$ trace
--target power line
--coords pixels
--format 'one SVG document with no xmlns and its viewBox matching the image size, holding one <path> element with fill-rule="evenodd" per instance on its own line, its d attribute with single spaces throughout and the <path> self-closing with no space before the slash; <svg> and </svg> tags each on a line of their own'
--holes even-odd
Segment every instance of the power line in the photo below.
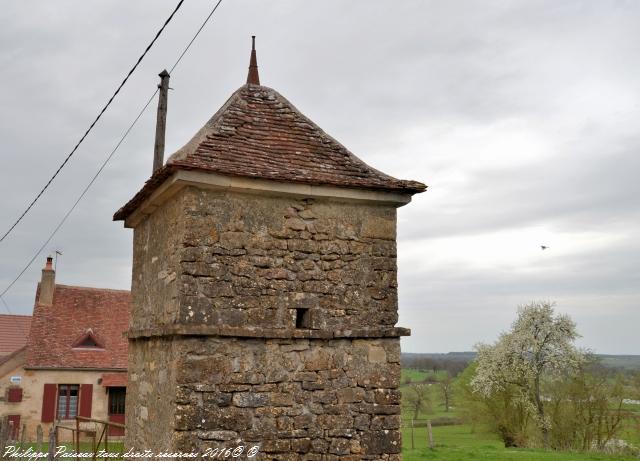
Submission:
<svg viewBox="0 0 640 461">
<path fill-rule="evenodd" d="M 216 4 L 205 19 L 200 27 L 194 35 L 171 68 L 169 72 L 170 73 L 174 72 L 173 71 L 178 65 L 191 46 L 204 28 L 219 6 L 222 2 L 222 0 L 218 0 Z"/>
<path fill-rule="evenodd" d="M 49 243 L 88 191 L 122 143 L 153 100 L 158 91 L 157 89 L 142 108 L 142 109 L 111 152 L 79 196 L 74 203 L 51 233 L 49 236 L 17 276 L 5 289 L 0 295 L 0 297 L 4 296 L 21 277 L 45 248 Z"/>
<path fill-rule="evenodd" d="M 170 15 L 159 30 L 122 81 L 115 91 L 85 132 L 51 177 L 40 191 L 18 218 L 3 235 L 0 239 L 0 243 L 7 237 L 26 215 L 40 198 L 74 154 L 115 98 L 151 48 L 167 26 L 185 0 L 180 0 Z"/>
<path fill-rule="evenodd" d="M 10 316 L 12 313 L 8 305 L 2 296 L 0 296 L 0 300 L 2 300 L 3 305 L 4 303 L 5 308 Z"/>
<path fill-rule="evenodd" d="M 63 225 L 107 165 L 148 107 L 160 89 L 156 89 L 144 105 L 111 152 L 104 161 L 91 180 L 83 190 L 77 199 L 48 237 L 21 271 L 5 289 L 0 294 L 0 300 L 22 276 L 49 243 L 58 231 Z M 171 72 L 176 68 L 191 46 L 199 35 L 222 2 L 222 0 L 219 0 L 194 35 L 171 68 Z"/>
</svg>

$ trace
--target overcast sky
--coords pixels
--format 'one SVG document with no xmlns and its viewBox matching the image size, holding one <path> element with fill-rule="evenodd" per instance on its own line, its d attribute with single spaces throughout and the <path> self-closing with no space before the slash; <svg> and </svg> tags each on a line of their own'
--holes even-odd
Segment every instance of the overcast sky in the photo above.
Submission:
<svg viewBox="0 0 640 461">
<path fill-rule="evenodd" d="M 583 336 L 579 344 L 601 353 L 640 353 L 640 131 L 640 1 L 365 1 L 271 2 L 226 0 L 172 75 L 167 134 L 167 156 L 183 145 L 246 79 L 251 34 L 256 34 L 261 83 L 279 91 L 315 122 L 369 164 L 399 178 L 420 180 L 430 187 L 399 211 L 399 261 L 400 325 L 412 328 L 413 336 L 403 340 L 403 351 L 436 352 L 470 350 L 475 343 L 492 341 L 513 322 L 517 306 L 535 300 L 550 300 L 576 321 Z M 4 233 L 68 153 L 178 1 L 24 1 L 4 3 L 0 19 L 0 231 Z M 57 283 L 126 289 L 130 288 L 132 231 L 111 221 L 113 213 L 141 187 L 151 171 L 156 106 L 154 102 L 91 190 L 47 248 L 4 299 L 14 313 L 30 313 L 45 256 L 59 248 Z M 17 274 L 63 216 L 156 87 L 160 70 L 171 66 L 215 2 L 188 0 L 91 135 L 33 210 L 0 247 L 0 292 Z"/>
</svg>

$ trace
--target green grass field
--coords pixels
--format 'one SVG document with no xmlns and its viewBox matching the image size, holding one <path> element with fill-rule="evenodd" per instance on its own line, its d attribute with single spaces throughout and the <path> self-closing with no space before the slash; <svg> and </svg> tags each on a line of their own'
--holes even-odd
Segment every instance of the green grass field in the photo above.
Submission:
<svg viewBox="0 0 640 461">
<path fill-rule="evenodd" d="M 543 451 L 519 449 L 495 449 L 482 447 L 478 448 L 450 447 L 438 447 L 433 450 L 428 449 L 416 450 L 403 450 L 403 457 L 404 461 L 424 460 L 443 461 L 637 461 L 638 457 L 619 456 L 589 453 L 547 452 Z"/>
<path fill-rule="evenodd" d="M 427 383 L 431 404 L 430 411 L 418 413 L 418 419 L 458 418 L 455 411 L 455 405 L 452 404 L 449 412 L 447 412 L 444 405 L 441 391 L 439 385 L 434 383 Z M 442 373 L 435 375 L 431 372 L 427 373 L 416 370 L 406 370 L 402 369 L 402 377 L 410 376 L 412 379 L 411 384 L 421 384 L 427 379 L 431 379 L 435 377 L 440 378 Z M 410 421 L 413 416 L 412 410 L 403 405 L 402 415 L 404 421 Z M 406 378 L 401 381 L 402 384 L 400 388 L 404 396 L 409 390 L 410 384 L 406 384 Z"/>
<path fill-rule="evenodd" d="M 401 369 L 401 383 L 406 385 L 410 379 L 410 383 L 421 383 L 427 381 L 432 381 L 440 379 L 445 375 L 445 371 L 439 370 L 437 372 L 411 369 Z"/>
<path fill-rule="evenodd" d="M 404 461 L 425 460 L 450 461 L 608 461 L 637 461 L 638 457 L 629 457 L 590 453 L 575 453 L 522 449 L 505 449 L 503 444 L 494 435 L 480 431 L 473 431 L 470 425 L 457 425 L 453 426 L 442 426 L 433 428 L 433 434 L 435 447 L 433 450 L 428 448 L 427 430 L 423 427 L 414 428 L 414 449 L 412 449 L 411 432 L 410 428 L 403 429 L 403 457 Z"/>
</svg>

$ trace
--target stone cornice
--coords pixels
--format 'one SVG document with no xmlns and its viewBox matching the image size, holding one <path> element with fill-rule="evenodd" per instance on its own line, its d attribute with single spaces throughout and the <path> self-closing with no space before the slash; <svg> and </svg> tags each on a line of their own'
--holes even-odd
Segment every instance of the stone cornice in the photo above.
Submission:
<svg viewBox="0 0 640 461">
<path fill-rule="evenodd" d="M 273 339 L 327 339 L 388 338 L 406 336 L 410 336 L 410 329 L 402 327 L 392 327 L 370 328 L 337 330 L 287 329 L 259 328 L 206 325 L 170 325 L 166 326 L 144 329 L 132 329 L 128 331 L 127 336 L 130 340 L 158 337 L 181 336 L 208 336 Z"/>
<path fill-rule="evenodd" d="M 295 183 L 289 183 L 255 178 L 237 177 L 193 170 L 178 170 L 168 178 L 132 213 L 125 219 L 125 227 L 133 228 L 148 215 L 152 213 L 172 196 L 185 187 L 192 186 L 210 189 L 226 190 L 235 192 L 273 195 L 280 196 L 284 195 L 302 197 L 331 199 L 342 201 L 361 201 L 399 207 L 406 205 L 411 201 L 411 195 L 402 193 L 389 192 L 326 186 L 318 186 Z"/>
</svg>

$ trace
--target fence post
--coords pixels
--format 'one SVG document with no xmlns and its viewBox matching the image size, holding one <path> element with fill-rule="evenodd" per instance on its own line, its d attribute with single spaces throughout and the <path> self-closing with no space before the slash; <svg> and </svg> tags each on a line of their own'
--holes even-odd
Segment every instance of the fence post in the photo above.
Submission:
<svg viewBox="0 0 640 461">
<path fill-rule="evenodd" d="M 414 420 L 412 417 L 411 422 L 411 446 L 412 450 L 415 449 L 414 430 Z"/>
<path fill-rule="evenodd" d="M 22 430 L 20 434 L 20 450 L 21 452 L 24 448 L 25 438 L 26 428 L 26 424 L 23 424 L 22 426 Z"/>
<path fill-rule="evenodd" d="M 427 420 L 428 439 L 429 443 L 429 448 L 432 449 L 434 448 L 433 438 L 432 429 L 431 420 Z"/>
<path fill-rule="evenodd" d="M 56 431 L 55 431 L 53 426 L 51 426 L 49 431 L 48 442 L 48 461 L 54 461 L 56 446 L 55 448 L 56 442 Z"/>
<path fill-rule="evenodd" d="M 80 443 L 80 422 L 77 416 L 76 417 L 76 428 L 75 437 L 76 457 L 76 461 L 79 461 Z"/>
<path fill-rule="evenodd" d="M 108 453 L 108 436 L 109 426 L 107 425 L 105 425 L 105 440 L 104 438 L 105 444 L 105 453 Z M 105 461 L 108 459 L 105 454 Z"/>
<path fill-rule="evenodd" d="M 36 430 L 37 452 L 42 452 L 43 435 L 43 431 L 42 427 L 39 423 L 36 429 Z"/>
</svg>

